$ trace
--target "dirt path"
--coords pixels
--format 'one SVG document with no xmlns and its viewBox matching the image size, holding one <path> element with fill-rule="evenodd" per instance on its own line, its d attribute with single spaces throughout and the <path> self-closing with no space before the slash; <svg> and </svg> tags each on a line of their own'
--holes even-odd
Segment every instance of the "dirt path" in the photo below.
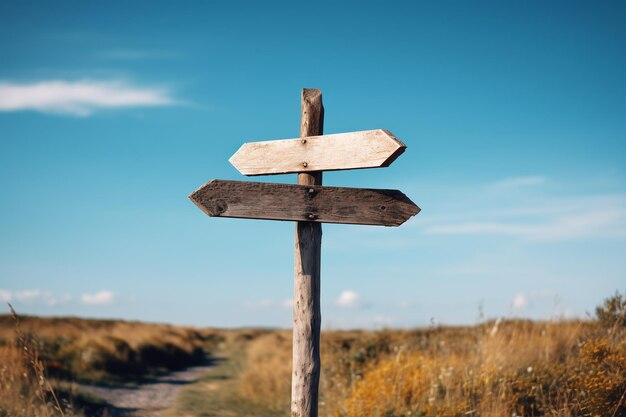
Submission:
<svg viewBox="0 0 626 417">
<path fill-rule="evenodd" d="M 182 387 L 194 381 L 210 370 L 213 366 L 190 367 L 185 370 L 168 374 L 159 378 L 154 382 L 139 385 L 133 388 L 114 388 L 90 385 L 80 385 L 81 390 L 101 398 L 112 406 L 103 415 L 110 417 L 151 417 L 158 416 L 160 412 L 172 406 Z"/>
</svg>

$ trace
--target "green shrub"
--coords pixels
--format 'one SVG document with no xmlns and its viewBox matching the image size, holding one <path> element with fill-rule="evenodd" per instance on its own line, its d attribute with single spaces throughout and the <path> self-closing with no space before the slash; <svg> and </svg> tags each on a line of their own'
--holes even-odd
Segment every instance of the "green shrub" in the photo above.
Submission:
<svg viewBox="0 0 626 417">
<path fill-rule="evenodd" d="M 608 329 L 613 329 L 617 330 L 626 328 L 626 297 L 623 297 L 617 290 L 614 295 L 605 299 L 602 305 L 598 306 L 596 309 L 596 315 L 598 320 L 602 326 Z"/>
</svg>

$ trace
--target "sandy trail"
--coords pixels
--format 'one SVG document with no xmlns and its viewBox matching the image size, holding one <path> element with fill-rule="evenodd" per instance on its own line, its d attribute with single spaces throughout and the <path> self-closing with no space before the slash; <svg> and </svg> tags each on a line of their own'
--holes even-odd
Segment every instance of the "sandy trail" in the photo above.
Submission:
<svg viewBox="0 0 626 417">
<path fill-rule="evenodd" d="M 210 365 L 187 368 L 182 371 L 174 372 L 158 378 L 155 382 L 141 384 L 133 388 L 115 388 L 91 385 L 80 385 L 81 390 L 99 397 L 112 406 L 103 415 L 111 417 L 153 417 L 158 416 L 160 412 L 172 406 L 182 387 L 187 384 L 193 382 L 214 366 Z"/>
</svg>

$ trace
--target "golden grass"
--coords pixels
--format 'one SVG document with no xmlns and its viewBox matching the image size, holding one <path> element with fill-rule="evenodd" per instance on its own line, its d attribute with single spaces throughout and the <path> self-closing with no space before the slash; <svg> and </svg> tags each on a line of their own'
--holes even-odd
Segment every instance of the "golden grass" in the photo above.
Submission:
<svg viewBox="0 0 626 417">
<path fill-rule="evenodd" d="M 291 373 L 292 354 L 291 349 L 291 331 L 277 331 L 269 334 L 262 335 L 249 342 L 245 354 L 245 366 L 239 377 L 239 390 L 241 395 L 262 407 L 271 410 L 290 410 Z"/>
<path fill-rule="evenodd" d="M 39 347 L 24 333 L 19 319 L 12 307 L 10 306 L 15 341 L 12 345 L 0 346 L 0 416 L 21 416 L 25 417 L 34 416 L 58 416 L 63 417 L 78 416 L 73 409 L 72 405 L 66 397 L 61 397 L 61 402 L 47 376 L 44 363 L 40 356 Z"/>
<path fill-rule="evenodd" d="M 201 363 L 222 338 L 218 331 L 158 324 L 104 320 L 89 320 L 73 318 L 52 318 L 20 317 L 18 325 L 15 316 L 0 316 L 0 417 L 17 416 L 79 416 L 82 410 L 94 412 L 103 405 L 96 400 L 86 397 L 76 390 L 76 386 L 68 381 L 84 381 L 100 383 L 125 383 L 139 381 L 160 373 Z"/>
<path fill-rule="evenodd" d="M 50 410 L 46 404 L 47 401 L 42 401 L 40 393 L 39 381 L 25 362 L 22 350 L 14 346 L 2 346 L 0 349 L 0 370 L 0 415 L 7 416 L 45 416 L 50 414 Z"/>
<path fill-rule="evenodd" d="M 179 369 L 202 362 L 208 352 L 221 338 L 217 331 L 167 325 L 106 320 L 88 320 L 73 318 L 46 318 L 24 317 L 21 324 L 27 337 L 33 338 L 33 342 L 39 345 L 41 353 L 47 365 L 47 371 L 52 375 L 59 378 L 98 382 L 138 380 L 162 371 Z M 14 344 L 13 325 L 9 316 L 0 316 L 0 344 L 9 345 Z"/>
<path fill-rule="evenodd" d="M 617 338 L 614 331 L 608 338 L 606 330 L 593 321 L 553 322 L 507 321 L 462 328 L 442 328 L 408 331 L 356 332 L 327 332 L 322 334 L 322 373 L 320 385 L 320 416 L 484 416 L 591 416 L 626 417 L 626 339 L 623 332 Z M 291 361 L 291 336 L 289 332 L 277 332 L 259 337 L 248 344 L 246 364 L 238 382 L 241 395 L 262 407 L 289 412 Z"/>
</svg>

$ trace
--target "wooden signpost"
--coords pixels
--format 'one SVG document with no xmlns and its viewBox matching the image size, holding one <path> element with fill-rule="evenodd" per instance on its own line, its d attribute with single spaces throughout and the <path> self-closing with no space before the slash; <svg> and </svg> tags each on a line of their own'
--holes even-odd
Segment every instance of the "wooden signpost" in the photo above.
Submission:
<svg viewBox="0 0 626 417">
<path fill-rule="evenodd" d="M 316 417 L 318 413 L 318 392 L 320 369 L 319 343 L 321 322 L 320 295 L 321 223 L 330 223 L 399 226 L 421 210 L 399 190 L 322 187 L 322 171 L 385 167 L 389 166 L 407 147 L 387 130 L 376 130 L 339 134 L 323 135 L 324 112 L 320 89 L 304 89 L 302 93 L 302 109 L 300 138 L 246 143 L 231 157 L 230 162 L 243 174 L 247 176 L 293 173 L 298 173 L 298 185 L 218 180 L 212 180 L 191 194 L 190 199 L 209 216 L 275 220 L 296 221 L 293 334 L 293 359 L 291 413 L 292 417 Z"/>
</svg>

